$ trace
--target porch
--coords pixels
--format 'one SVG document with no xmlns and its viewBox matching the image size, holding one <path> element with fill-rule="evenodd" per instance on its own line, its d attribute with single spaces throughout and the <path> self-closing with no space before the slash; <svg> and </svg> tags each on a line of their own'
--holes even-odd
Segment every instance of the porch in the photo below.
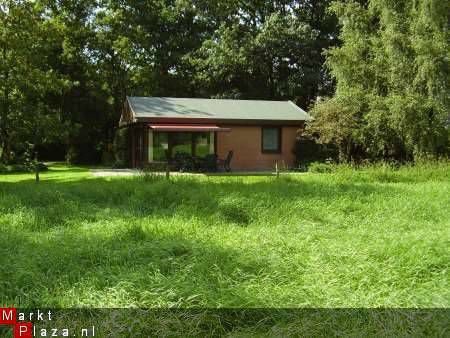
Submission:
<svg viewBox="0 0 450 338">
<path fill-rule="evenodd" d="M 146 168 L 150 167 L 156 170 L 163 170 L 168 163 L 172 170 L 176 170 L 185 169 L 185 171 L 215 171 L 214 168 L 215 163 L 218 159 L 217 148 L 217 133 L 222 132 L 229 132 L 230 128 L 222 128 L 216 125 L 172 125 L 150 124 L 146 125 L 138 125 L 130 128 L 130 134 L 131 152 L 130 156 L 132 168 Z"/>
</svg>

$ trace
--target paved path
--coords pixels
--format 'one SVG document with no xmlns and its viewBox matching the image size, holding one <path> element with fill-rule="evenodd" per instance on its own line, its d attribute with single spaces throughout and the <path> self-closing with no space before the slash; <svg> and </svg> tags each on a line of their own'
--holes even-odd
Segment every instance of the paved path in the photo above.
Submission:
<svg viewBox="0 0 450 338">
<path fill-rule="evenodd" d="M 223 172 L 213 173 L 189 173 L 173 172 L 173 171 L 169 174 L 172 176 L 195 175 L 218 176 L 273 176 L 276 174 L 269 171 L 247 171 L 249 172 L 243 171 L 238 171 L 227 173 Z M 120 176 L 131 176 L 138 175 L 142 173 L 142 171 L 135 169 L 91 169 L 93 176 L 97 177 Z M 165 175 L 165 172 L 160 172 L 157 174 Z"/>
<path fill-rule="evenodd" d="M 97 177 L 118 176 L 130 176 L 137 175 L 141 172 L 140 171 L 135 169 L 91 169 L 92 174 Z"/>
</svg>

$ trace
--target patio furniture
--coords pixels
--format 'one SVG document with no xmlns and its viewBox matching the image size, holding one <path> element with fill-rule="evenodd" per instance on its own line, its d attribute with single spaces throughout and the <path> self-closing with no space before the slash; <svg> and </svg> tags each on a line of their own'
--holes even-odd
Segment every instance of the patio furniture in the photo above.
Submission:
<svg viewBox="0 0 450 338">
<path fill-rule="evenodd" d="M 230 166 L 233 155 L 233 150 L 229 151 L 225 159 L 218 159 L 217 163 L 219 167 L 223 167 L 224 171 L 229 172 L 231 171 L 231 167 Z"/>
<path fill-rule="evenodd" d="M 218 168 L 217 164 L 218 160 L 217 155 L 213 154 L 209 154 L 203 157 L 199 158 L 198 157 L 197 166 L 197 170 L 200 172 L 216 172 Z"/>
<path fill-rule="evenodd" d="M 174 154 L 173 163 L 174 165 L 176 170 L 182 172 L 190 172 L 194 171 L 196 166 L 195 161 L 195 160 L 192 156 L 187 153 L 181 152 Z"/>
</svg>

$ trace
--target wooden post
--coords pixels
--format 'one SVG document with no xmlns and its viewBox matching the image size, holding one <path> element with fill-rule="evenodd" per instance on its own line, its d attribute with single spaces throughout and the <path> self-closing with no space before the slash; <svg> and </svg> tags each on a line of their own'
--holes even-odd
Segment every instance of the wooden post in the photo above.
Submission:
<svg viewBox="0 0 450 338">
<path fill-rule="evenodd" d="M 38 155 L 36 151 L 35 154 L 35 179 L 36 183 L 39 183 L 40 179 L 39 174 L 39 170 Z"/>
<path fill-rule="evenodd" d="M 167 161 L 166 166 L 166 179 L 168 180 L 170 179 L 170 175 L 169 164 Z"/>
<path fill-rule="evenodd" d="M 279 178 L 279 174 L 278 161 L 276 161 L 275 165 L 276 177 Z"/>
</svg>

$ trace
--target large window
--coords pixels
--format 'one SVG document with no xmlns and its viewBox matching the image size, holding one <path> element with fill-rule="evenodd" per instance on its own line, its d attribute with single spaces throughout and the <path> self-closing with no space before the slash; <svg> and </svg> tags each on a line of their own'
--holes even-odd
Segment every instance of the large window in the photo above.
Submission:
<svg viewBox="0 0 450 338">
<path fill-rule="evenodd" d="M 193 139 L 193 135 L 190 133 L 183 133 L 179 132 L 181 133 L 169 133 L 169 153 L 172 159 L 175 154 L 179 153 L 183 153 L 191 155 L 194 155 L 193 150 L 193 143 L 192 145 Z"/>
<path fill-rule="evenodd" d="M 165 161 L 166 159 L 166 152 L 167 154 L 169 148 L 168 133 L 155 133 L 157 132 L 153 133 L 153 161 Z"/>
<path fill-rule="evenodd" d="M 206 156 L 206 155 L 210 154 L 211 146 L 211 133 L 193 133 L 195 149 L 194 150 L 195 156 L 202 157 Z"/>
<path fill-rule="evenodd" d="M 281 128 L 277 127 L 263 127 L 262 130 L 262 152 L 265 153 L 280 153 L 281 151 Z"/>
<path fill-rule="evenodd" d="M 214 134 L 209 132 L 153 132 L 153 161 L 167 161 L 167 154 L 171 160 L 174 157 L 176 153 L 184 153 L 198 157 L 203 157 L 209 154 L 214 148 Z"/>
</svg>

